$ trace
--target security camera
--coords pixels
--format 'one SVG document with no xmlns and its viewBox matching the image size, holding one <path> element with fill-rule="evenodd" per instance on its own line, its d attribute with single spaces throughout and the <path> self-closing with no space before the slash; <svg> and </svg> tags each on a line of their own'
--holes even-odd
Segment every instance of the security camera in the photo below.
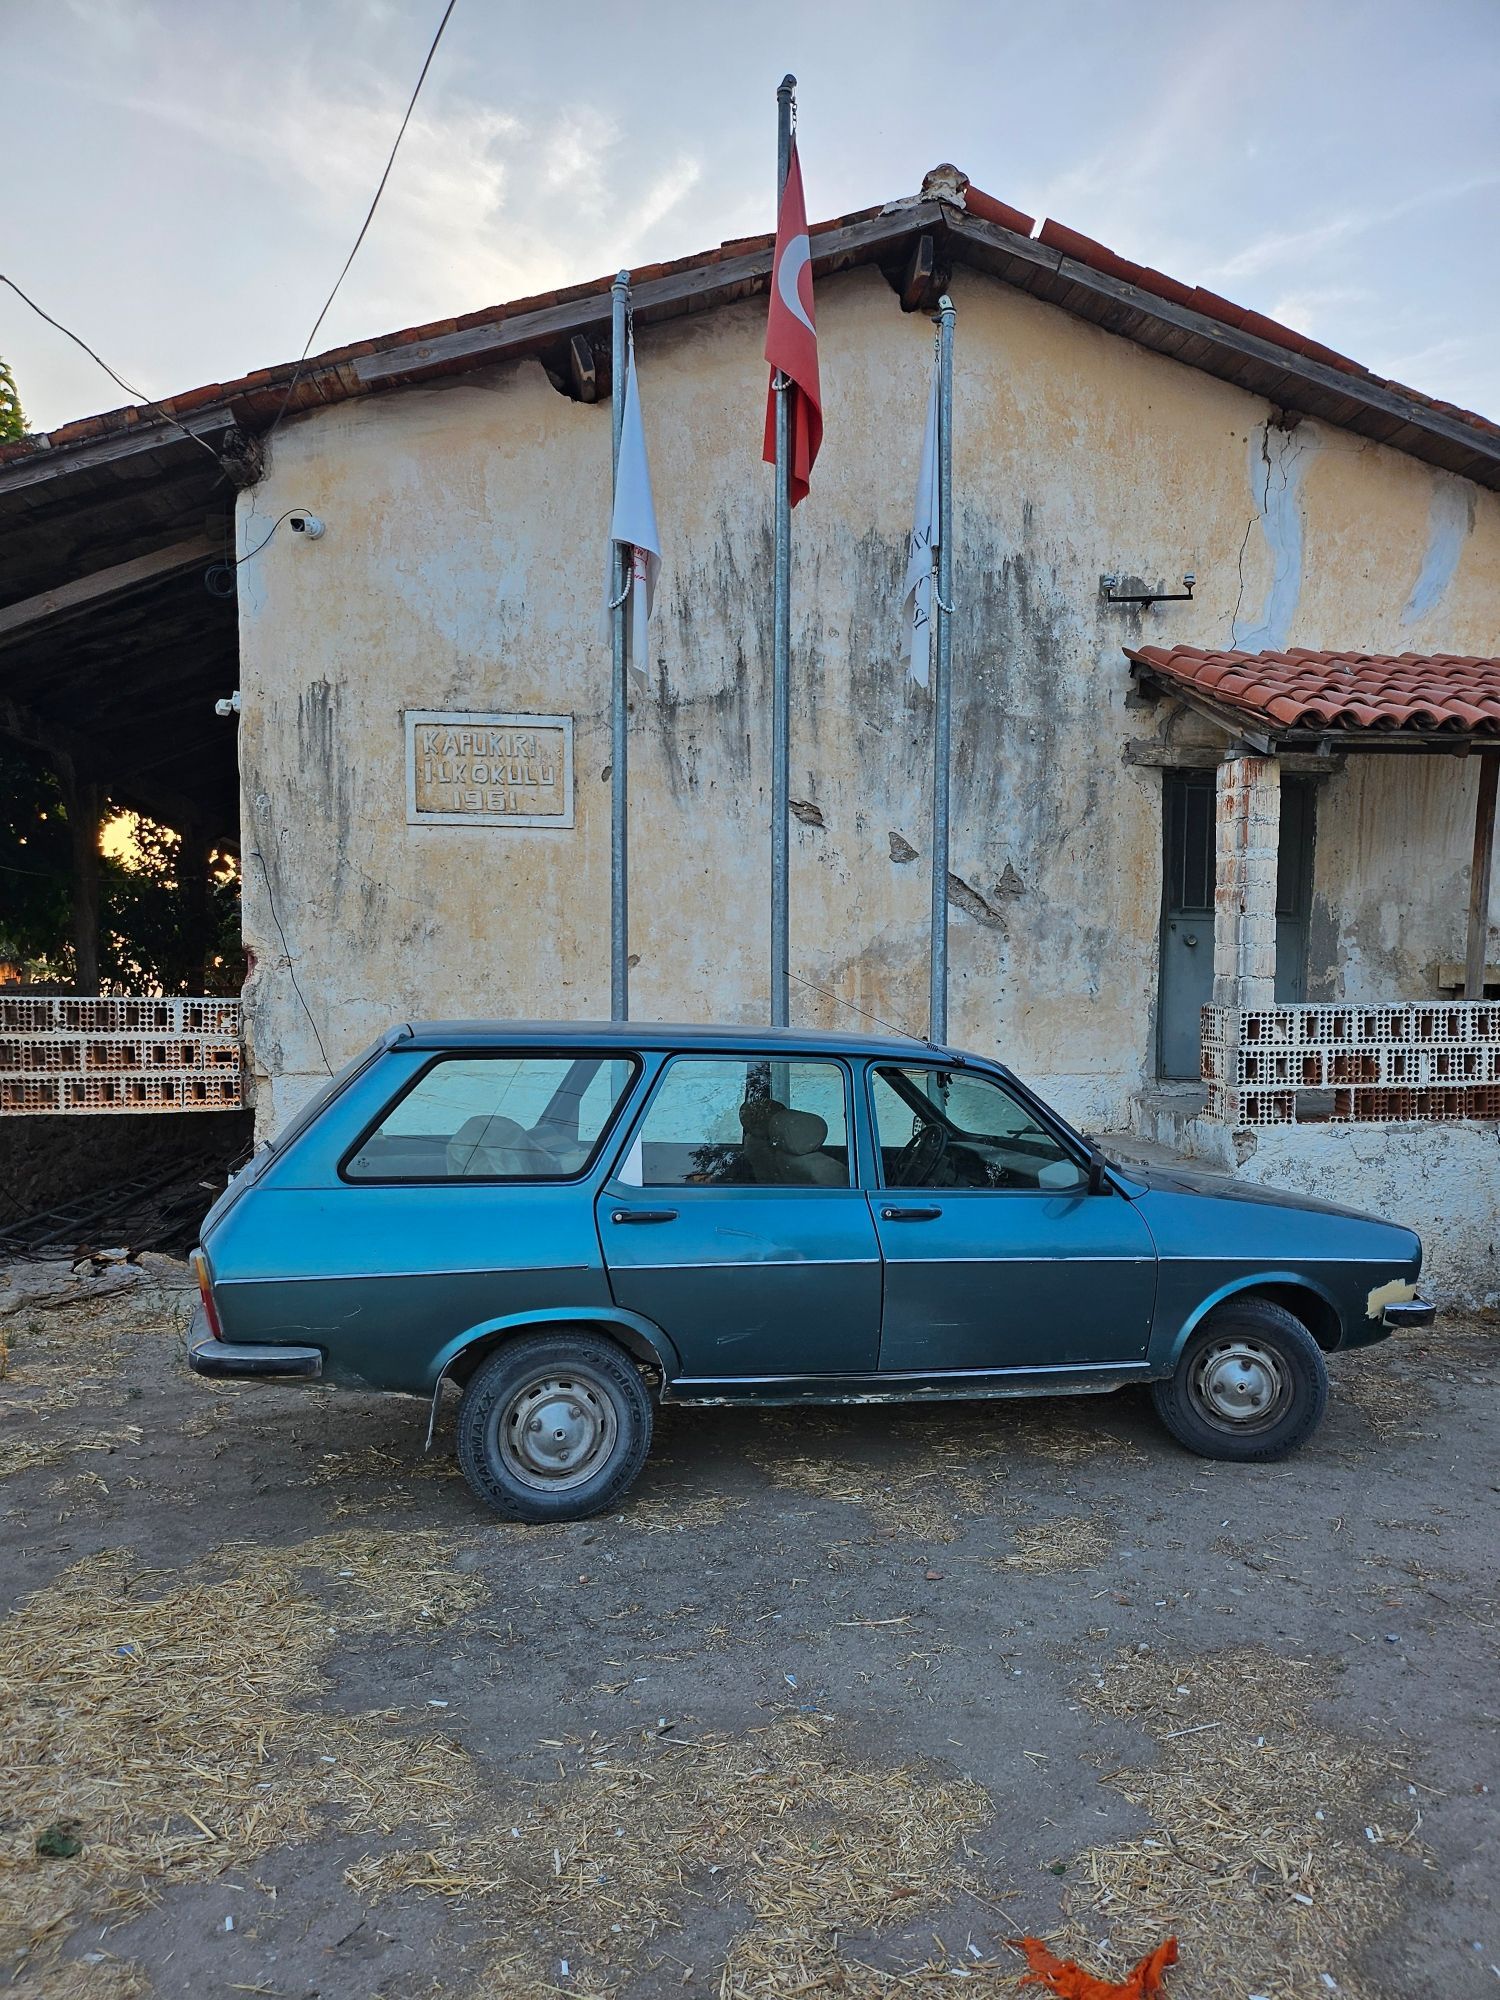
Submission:
<svg viewBox="0 0 1500 2000">
<path fill-rule="evenodd" d="M 289 525 L 293 533 L 304 535 L 310 540 L 318 539 L 325 533 L 325 526 L 321 519 L 311 514 L 294 514 L 289 517 Z"/>
<path fill-rule="evenodd" d="M 237 689 L 230 697 L 217 699 L 214 705 L 216 715 L 225 720 L 241 713 L 241 693 Z"/>
</svg>

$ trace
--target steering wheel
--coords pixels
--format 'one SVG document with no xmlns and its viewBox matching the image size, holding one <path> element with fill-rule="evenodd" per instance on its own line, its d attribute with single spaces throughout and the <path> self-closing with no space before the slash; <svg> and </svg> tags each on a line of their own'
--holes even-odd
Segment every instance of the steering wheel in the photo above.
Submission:
<svg viewBox="0 0 1500 2000">
<path fill-rule="evenodd" d="M 947 1151 L 949 1134 L 944 1127 L 935 1123 L 924 1123 L 901 1149 L 891 1171 L 892 1184 L 899 1186 L 918 1186 L 930 1184 L 931 1177 Z"/>
</svg>

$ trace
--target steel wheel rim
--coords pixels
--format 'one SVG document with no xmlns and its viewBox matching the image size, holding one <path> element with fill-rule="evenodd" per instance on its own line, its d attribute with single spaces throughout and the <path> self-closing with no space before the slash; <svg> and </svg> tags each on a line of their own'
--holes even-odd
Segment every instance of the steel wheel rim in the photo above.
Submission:
<svg viewBox="0 0 1500 2000">
<path fill-rule="evenodd" d="M 510 1477 L 534 1491 L 556 1492 L 571 1490 L 589 1481 L 611 1457 L 618 1435 L 618 1419 L 613 1401 L 596 1382 L 572 1372 L 537 1377 L 519 1389 L 491 1419 L 490 1440 L 492 1451 Z"/>
<path fill-rule="evenodd" d="M 1292 1382 L 1284 1358 L 1267 1343 L 1243 1338 L 1209 1342 L 1195 1358 L 1189 1371 L 1188 1390 L 1195 1409 L 1210 1424 L 1242 1434 L 1270 1429 L 1283 1417 L 1292 1400 Z"/>
</svg>

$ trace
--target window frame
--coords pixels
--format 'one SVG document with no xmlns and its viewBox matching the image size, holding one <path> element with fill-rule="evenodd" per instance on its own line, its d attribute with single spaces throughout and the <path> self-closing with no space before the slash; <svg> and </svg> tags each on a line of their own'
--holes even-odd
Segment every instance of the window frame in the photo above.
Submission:
<svg viewBox="0 0 1500 2000">
<path fill-rule="evenodd" d="M 1066 1126 L 1025 1086 L 1005 1072 L 980 1068 L 972 1063 L 944 1062 L 934 1059 L 912 1061 L 876 1056 L 867 1062 L 865 1092 L 875 1187 L 880 1193 L 931 1194 L 946 1199 L 974 1197 L 1012 1199 L 1017 1197 L 1070 1198 L 1088 1194 L 1092 1154 L 1086 1143 Z M 1009 1095 L 1056 1141 L 1063 1153 L 1079 1167 L 1084 1178 L 1070 1188 L 1025 1187 L 1005 1188 L 983 1187 L 903 1188 L 887 1181 L 874 1089 L 878 1073 L 887 1070 L 957 1073 L 979 1079 Z M 963 1135 L 945 1118 L 956 1138 Z"/>
<path fill-rule="evenodd" d="M 626 1129 L 606 1177 L 606 1184 L 634 1194 L 667 1192 L 695 1196 L 746 1196 L 791 1195 L 836 1196 L 869 1190 L 863 1155 L 864 1142 L 860 1129 L 858 1079 L 854 1072 L 854 1058 L 818 1050 L 742 1049 L 670 1050 L 653 1076 L 640 1109 Z M 845 1138 L 849 1178 L 843 1186 L 772 1185 L 749 1182 L 627 1182 L 620 1177 L 636 1140 L 641 1137 L 667 1076 L 678 1063 L 695 1061 L 755 1063 L 820 1064 L 836 1071 L 842 1079 L 844 1092 Z"/>
<path fill-rule="evenodd" d="M 645 1063 L 637 1048 L 483 1046 L 437 1050 L 376 1113 L 337 1161 L 339 1184 L 350 1187 L 532 1187 L 575 1186 L 592 1178 L 609 1143 L 638 1088 Z M 527 1060 L 573 1062 L 593 1057 L 605 1062 L 626 1060 L 632 1072 L 582 1167 L 570 1174 L 518 1176 L 468 1175 L 357 1175 L 348 1171 L 349 1164 L 399 1106 L 407 1099 L 438 1066 L 456 1060 Z"/>
</svg>

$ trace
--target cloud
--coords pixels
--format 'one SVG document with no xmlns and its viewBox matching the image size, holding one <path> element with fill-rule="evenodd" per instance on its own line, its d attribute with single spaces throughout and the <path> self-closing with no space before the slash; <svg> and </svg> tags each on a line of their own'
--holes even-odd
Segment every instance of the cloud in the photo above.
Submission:
<svg viewBox="0 0 1500 2000">
<path fill-rule="evenodd" d="M 1354 208 L 1298 230 L 1268 233 L 1209 268 L 1215 282 L 1250 278 L 1288 264 L 1305 264 L 1309 259 L 1339 247 L 1364 234 L 1425 209 L 1446 205 L 1470 194 L 1500 186 L 1500 175 L 1490 174 L 1431 189 L 1380 208 Z"/>
</svg>

